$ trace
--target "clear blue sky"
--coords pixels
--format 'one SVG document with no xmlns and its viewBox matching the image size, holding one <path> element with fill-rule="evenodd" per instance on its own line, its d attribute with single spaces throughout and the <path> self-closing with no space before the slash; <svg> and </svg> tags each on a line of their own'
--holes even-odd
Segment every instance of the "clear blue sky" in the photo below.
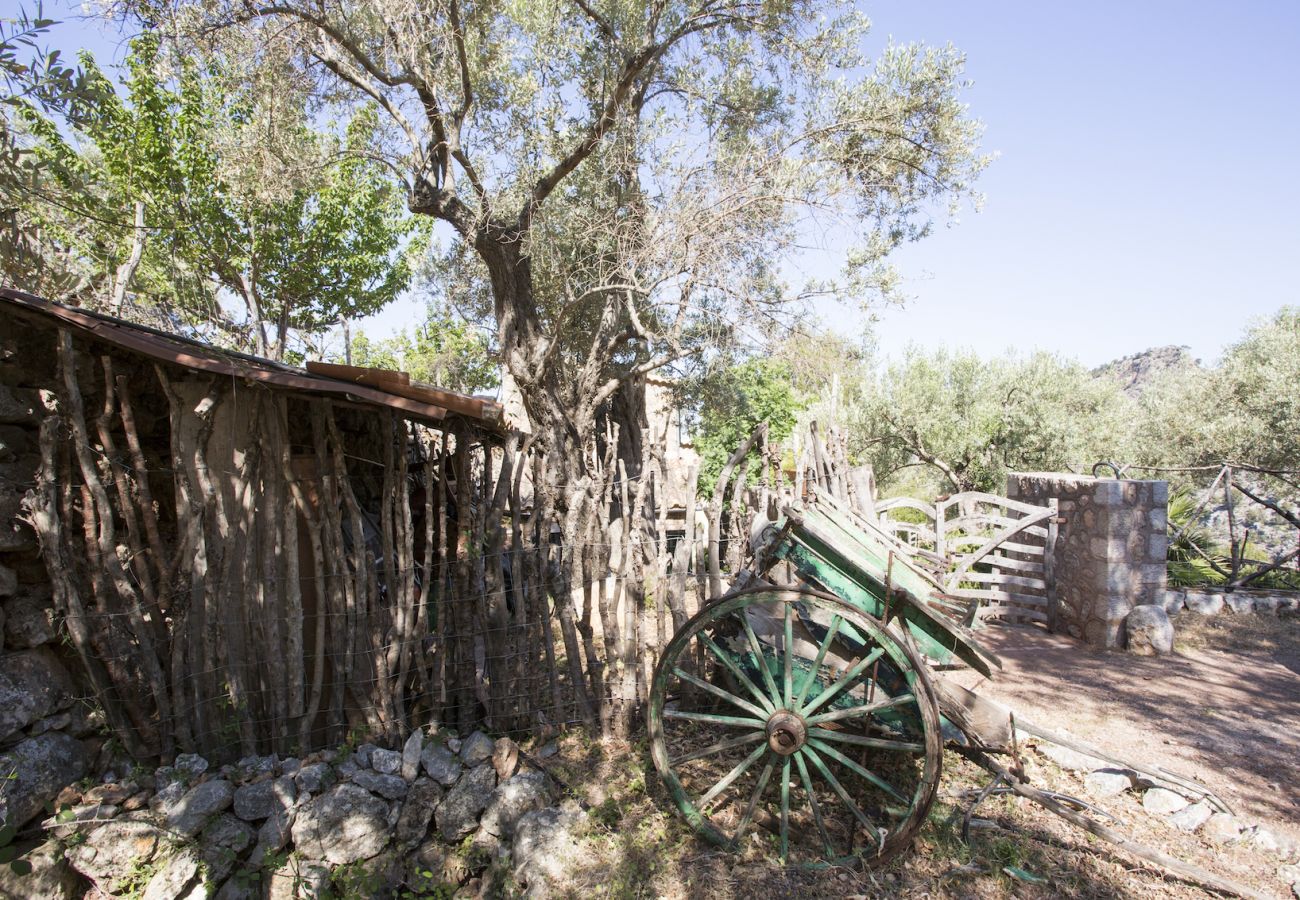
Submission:
<svg viewBox="0 0 1300 900">
<path fill-rule="evenodd" d="M 1182 2 L 960 2 L 956 0 L 876 0 L 862 6 L 874 21 L 873 40 L 951 42 L 967 53 L 971 111 L 986 124 L 985 148 L 1000 154 L 978 185 L 987 196 L 985 208 L 897 255 L 912 300 L 903 310 L 883 310 L 877 328 L 879 347 L 890 356 L 910 342 L 976 348 L 988 353 L 1042 348 L 1095 364 L 1159 344 L 1184 344 L 1208 363 L 1241 334 L 1247 320 L 1300 300 L 1300 73 L 1294 58 L 1300 42 L 1300 1 L 1214 3 Z M 53 43 L 70 51 L 84 44 L 102 58 L 114 59 L 117 40 L 90 23 L 68 21 Z M 849 332 L 861 330 L 859 315 L 827 312 L 825 325 Z M 419 313 L 401 305 L 375 323 L 384 332 Z M 68 20 L 73 0 L 55 0 L 46 11 Z"/>
<path fill-rule="evenodd" d="M 907 343 L 1052 350 L 1092 365 L 1157 344 L 1186 344 L 1207 363 L 1239 336 L 1245 321 L 1300 301 L 1300 68 L 1300 3 L 1288 0 L 1223 3 L 1185 2 L 916 2 L 880 0 L 869 7 L 877 37 L 953 43 L 967 53 L 971 111 L 987 125 L 985 146 L 1001 154 L 980 181 L 987 198 L 984 210 L 908 249 L 898 257 L 915 300 L 905 310 L 885 313 L 877 331 L 883 351 Z"/>
</svg>

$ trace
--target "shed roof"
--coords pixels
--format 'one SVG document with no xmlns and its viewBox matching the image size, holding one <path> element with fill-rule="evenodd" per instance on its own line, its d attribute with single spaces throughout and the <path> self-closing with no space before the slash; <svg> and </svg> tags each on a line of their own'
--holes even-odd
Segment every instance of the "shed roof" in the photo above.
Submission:
<svg viewBox="0 0 1300 900">
<path fill-rule="evenodd" d="M 305 393 L 340 396 L 356 403 L 399 411 L 406 417 L 427 422 L 440 422 L 449 412 L 495 430 L 503 427 L 502 405 L 495 401 L 464 395 L 412 381 L 403 373 L 312 365 L 313 372 L 247 354 L 218 348 L 199 341 L 82 308 L 67 306 L 20 291 L 0 288 L 0 322 L 14 322 L 13 314 L 31 320 L 49 320 L 118 347 L 161 361 L 193 370 L 229 376 L 283 390 Z"/>
</svg>

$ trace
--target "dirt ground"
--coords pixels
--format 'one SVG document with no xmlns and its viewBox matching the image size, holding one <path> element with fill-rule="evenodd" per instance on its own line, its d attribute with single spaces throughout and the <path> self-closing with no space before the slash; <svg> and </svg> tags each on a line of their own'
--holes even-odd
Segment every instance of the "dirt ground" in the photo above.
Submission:
<svg viewBox="0 0 1300 900">
<path fill-rule="evenodd" d="M 1176 880 L 1025 801 L 995 796 L 981 804 L 968 846 L 949 819 L 964 806 L 964 792 L 987 784 L 987 774 L 952 752 L 947 753 L 940 795 L 913 851 L 876 872 L 781 868 L 770 844 L 754 836 L 742 854 L 725 853 L 701 840 L 684 823 L 660 786 L 645 745 L 602 742 L 574 732 L 560 741 L 560 753 L 545 764 L 589 810 L 591 825 L 560 889 L 561 896 L 700 898 L 836 897 L 973 898 L 1179 898 L 1211 896 L 1197 886 Z M 1021 717 L 1115 752 L 1203 781 L 1245 820 L 1298 839 L 1300 829 L 1300 621 L 1249 617 L 1202 620 L 1185 613 L 1176 623 L 1179 633 L 1175 656 L 1160 659 L 1089 651 L 1078 643 L 1029 628 L 989 628 L 982 635 L 1006 666 L 994 683 L 981 683 L 978 690 L 1013 707 Z M 1292 897 L 1277 870 L 1284 860 L 1248 844 L 1217 845 L 1200 836 L 1185 834 L 1142 808 L 1138 795 L 1129 793 L 1097 802 L 1119 820 L 1113 825 L 1134 840 L 1242 883 L 1268 897 Z M 1036 785 L 1086 798 L 1082 776 L 1066 772 L 1032 750 L 1026 754 L 1028 771 Z"/>
<path fill-rule="evenodd" d="M 1116 754 L 1202 781 L 1246 819 L 1259 819 L 1300 841 L 1300 647 L 1300 621 L 1269 616 L 1222 616 L 1210 619 L 1186 611 L 1175 618 L 1176 648 L 1171 657 L 1140 657 L 1124 653 L 1089 651 L 1076 641 L 1031 627 L 988 627 L 979 634 L 984 644 L 1001 658 L 1005 668 L 992 682 L 974 675 L 962 681 L 983 695 L 1007 704 L 1027 719 L 1054 731 L 1063 731 Z"/>
</svg>

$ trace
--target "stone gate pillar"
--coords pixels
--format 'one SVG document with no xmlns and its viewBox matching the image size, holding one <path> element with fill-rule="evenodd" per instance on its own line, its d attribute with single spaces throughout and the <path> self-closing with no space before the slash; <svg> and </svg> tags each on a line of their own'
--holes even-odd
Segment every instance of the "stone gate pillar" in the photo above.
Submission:
<svg viewBox="0 0 1300 900">
<path fill-rule="evenodd" d="M 1058 629 L 1099 648 L 1116 649 L 1123 648 L 1122 622 L 1135 605 L 1162 603 L 1166 582 L 1168 484 L 1164 481 L 1102 479 L 1079 475 L 1048 473 L 1014 473 L 1008 474 L 1007 497 L 1041 506 L 1056 498 L 1061 519 L 1053 555 Z"/>
</svg>

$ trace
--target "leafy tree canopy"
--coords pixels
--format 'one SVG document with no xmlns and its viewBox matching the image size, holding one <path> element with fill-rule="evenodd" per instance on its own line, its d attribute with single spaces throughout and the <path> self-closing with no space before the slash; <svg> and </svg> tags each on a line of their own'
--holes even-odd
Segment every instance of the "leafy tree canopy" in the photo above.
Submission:
<svg viewBox="0 0 1300 900">
<path fill-rule="evenodd" d="M 976 490 L 999 492 L 1005 489 L 1005 475 L 1012 470 L 1062 471 L 1101 459 L 1125 458 L 1126 422 L 1130 421 L 1129 402 L 1116 383 L 1098 378 L 1078 364 L 1040 352 L 1022 360 L 1012 356 L 985 361 L 970 351 L 924 351 L 911 347 L 901 361 L 888 366 L 864 388 L 862 400 L 847 413 L 846 432 L 852 453 L 871 462 L 882 482 L 911 466 L 924 466 L 941 478 L 941 492 Z"/>
<path fill-rule="evenodd" d="M 82 290 L 71 299 L 121 310 L 127 299 L 173 311 L 177 325 L 221 324 L 229 341 L 283 359 L 291 335 L 310 336 L 342 319 L 373 313 L 393 299 L 411 280 L 410 254 L 423 248 L 427 231 L 405 212 L 400 195 L 380 164 L 370 159 L 369 146 L 377 124 L 375 109 L 360 106 L 338 136 L 313 129 L 302 92 L 243 82 L 215 56 L 203 66 L 190 57 L 170 59 L 153 29 L 132 39 L 120 90 L 87 53 L 81 58 L 89 90 L 64 108 L 66 129 L 29 106 L 22 112 L 34 139 L 32 153 L 43 162 L 56 202 L 34 205 L 31 219 L 41 228 L 47 248 L 83 271 Z M 220 297 L 237 297 L 243 316 L 228 316 Z"/>
<path fill-rule="evenodd" d="M 699 422 L 694 438 L 695 447 L 701 458 L 699 489 L 702 495 L 711 494 L 715 483 L 727 459 L 752 433 L 760 423 L 769 424 L 768 440 L 774 443 L 783 441 L 791 434 L 804 403 L 794 384 L 794 371 L 788 362 L 779 359 L 755 358 L 719 369 L 696 385 Z M 750 460 L 757 460 L 759 451 L 756 447 L 750 454 Z"/>
<path fill-rule="evenodd" d="M 414 379 L 463 393 L 476 393 L 497 387 L 499 367 L 482 332 L 469 325 L 462 319 L 430 305 L 427 320 L 411 332 L 404 330 L 394 337 L 375 341 L 361 332 L 352 339 L 351 356 L 354 365 L 405 371 Z"/>
<path fill-rule="evenodd" d="M 555 484 L 582 483 L 596 412 L 622 383 L 677 360 L 695 359 L 751 341 L 769 322 L 789 320 L 809 290 L 861 301 L 894 288 L 886 257 L 897 245 L 926 235 L 935 221 L 972 197 L 972 183 L 987 161 L 977 148 L 980 129 L 961 102 L 963 57 L 956 49 L 894 44 L 873 61 L 862 52 L 868 23 L 846 3 L 685 0 L 633 4 L 619 0 L 508 4 L 388 0 L 181 0 L 173 5 L 175 32 L 187 52 L 221 50 L 223 40 L 283 49 L 294 75 L 320 104 L 378 103 L 389 123 L 387 157 L 403 177 L 412 210 L 443 222 L 452 238 L 445 261 L 456 291 L 491 322 L 504 364 L 519 386 L 542 446 L 551 446 Z M 779 275 L 782 261 L 805 245 L 809 230 L 835 234 L 838 246 L 850 245 L 842 275 L 831 284 L 787 285 Z"/>
</svg>

